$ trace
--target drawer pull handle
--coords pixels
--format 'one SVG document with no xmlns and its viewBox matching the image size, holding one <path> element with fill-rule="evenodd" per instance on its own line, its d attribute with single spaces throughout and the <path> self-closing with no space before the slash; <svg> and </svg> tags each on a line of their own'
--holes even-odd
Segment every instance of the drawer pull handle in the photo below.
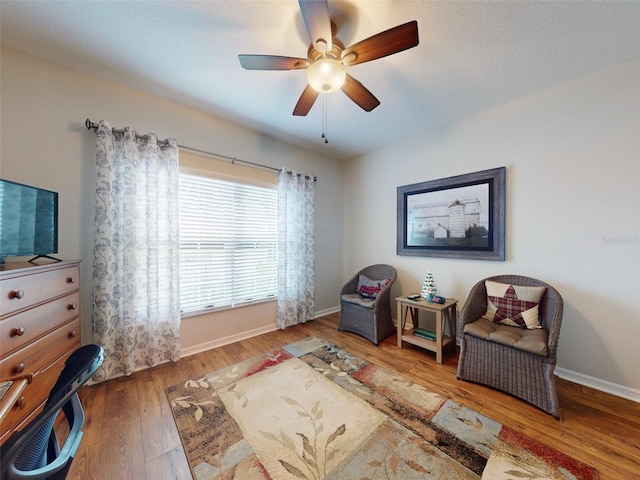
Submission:
<svg viewBox="0 0 640 480">
<path fill-rule="evenodd" d="M 24 396 L 22 396 L 16 401 L 15 405 L 19 408 L 21 409 L 25 407 L 26 401 Z"/>
<path fill-rule="evenodd" d="M 76 310 L 77 308 L 77 307 L 76 303 L 71 303 L 73 304 L 69 304 L 68 309 L 71 310 Z"/>
<path fill-rule="evenodd" d="M 13 328 L 11 335 L 14 336 L 20 336 L 24 335 L 25 331 L 25 327 L 22 326 L 14 329 Z"/>
<path fill-rule="evenodd" d="M 71 338 L 75 338 L 77 336 L 77 332 L 76 330 L 72 330 L 69 334 L 70 339 Z"/>
<path fill-rule="evenodd" d="M 18 373 L 22 373 L 25 369 L 26 367 L 24 363 L 22 362 L 17 365 L 16 364 L 15 372 Z"/>
<path fill-rule="evenodd" d="M 9 298 L 12 299 L 22 299 L 24 296 L 24 291 L 20 289 L 20 290 L 15 291 L 11 291 L 9 294 Z"/>
<path fill-rule="evenodd" d="M 70 276 L 72 277 L 68 277 L 67 282 L 68 280 L 68 283 L 72 284 L 76 283 L 76 277 L 74 276 Z"/>
</svg>

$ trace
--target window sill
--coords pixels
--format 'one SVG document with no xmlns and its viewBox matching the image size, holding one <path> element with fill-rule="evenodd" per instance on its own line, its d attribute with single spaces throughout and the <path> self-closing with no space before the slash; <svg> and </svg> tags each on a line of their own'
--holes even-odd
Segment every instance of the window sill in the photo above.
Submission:
<svg viewBox="0 0 640 480">
<path fill-rule="evenodd" d="M 236 303 L 236 304 L 220 307 L 215 307 L 194 311 L 189 312 L 181 313 L 181 319 L 213 313 L 245 307 L 258 304 L 277 301 L 277 296 L 268 298 Z"/>
</svg>

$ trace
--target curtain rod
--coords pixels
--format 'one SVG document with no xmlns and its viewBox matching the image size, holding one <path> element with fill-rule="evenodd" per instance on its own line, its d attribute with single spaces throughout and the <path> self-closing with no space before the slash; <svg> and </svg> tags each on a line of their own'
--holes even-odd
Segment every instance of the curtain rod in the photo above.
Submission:
<svg viewBox="0 0 640 480">
<path fill-rule="evenodd" d="M 178 147 L 187 150 L 224 159 L 229 161 L 233 164 L 240 163 L 278 172 L 284 169 L 282 169 L 273 167 L 224 155 L 178 144 Z M 92 122 L 88 117 L 85 122 L 86 129 L 97 131 L 99 124 Z M 148 135 L 140 135 L 136 134 L 136 138 L 143 141 L 147 141 L 149 139 Z M 164 147 L 168 146 L 168 140 L 158 140 L 158 144 L 160 147 Z M 112 128 L 113 133 L 121 135 L 124 134 L 124 130 Z M 317 177 L 313 175 L 313 180 L 317 182 Z M 288 174 L 294 174 L 290 171 L 287 171 Z M 310 176 L 306 176 L 307 178 L 311 178 Z"/>
</svg>

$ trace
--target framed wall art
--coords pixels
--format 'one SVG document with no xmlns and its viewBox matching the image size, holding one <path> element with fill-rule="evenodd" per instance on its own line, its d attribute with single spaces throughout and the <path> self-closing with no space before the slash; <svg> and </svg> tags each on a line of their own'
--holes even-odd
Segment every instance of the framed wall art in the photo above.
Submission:
<svg viewBox="0 0 640 480">
<path fill-rule="evenodd" d="M 501 167 L 482 171 L 398 187 L 397 192 L 397 254 L 436 257 L 501 261 L 505 261 L 505 231 L 506 167 Z"/>
</svg>

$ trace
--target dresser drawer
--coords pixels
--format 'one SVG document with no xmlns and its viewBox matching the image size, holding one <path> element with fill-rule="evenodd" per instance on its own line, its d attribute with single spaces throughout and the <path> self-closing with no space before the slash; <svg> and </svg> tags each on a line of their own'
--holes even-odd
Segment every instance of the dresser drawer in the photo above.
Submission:
<svg viewBox="0 0 640 480">
<path fill-rule="evenodd" d="M 80 295 L 77 291 L 69 295 L 22 312 L 0 321 L 0 358 L 8 355 L 35 340 L 47 332 L 57 328 L 80 314 Z"/>
<path fill-rule="evenodd" d="M 36 374 L 50 363 L 66 352 L 80 345 L 80 319 L 76 318 L 44 337 L 34 342 L 22 349 L 0 360 L 0 378 L 8 378 L 23 373 L 32 373 Z"/>
<path fill-rule="evenodd" d="M 33 378 L 32 383 L 27 386 L 0 425 L 0 442 L 4 441 L 9 436 L 10 432 L 14 430 L 22 423 L 26 424 L 25 420 L 32 418 L 35 414 L 39 413 L 58 378 L 66 360 L 72 352 L 68 352 Z M 25 419 L 25 414 L 30 416 Z"/>
<path fill-rule="evenodd" d="M 64 268 L 41 272 L 35 275 L 27 274 L 5 278 L 0 281 L 0 317 L 62 295 L 70 293 L 79 289 L 79 266 Z"/>
</svg>

